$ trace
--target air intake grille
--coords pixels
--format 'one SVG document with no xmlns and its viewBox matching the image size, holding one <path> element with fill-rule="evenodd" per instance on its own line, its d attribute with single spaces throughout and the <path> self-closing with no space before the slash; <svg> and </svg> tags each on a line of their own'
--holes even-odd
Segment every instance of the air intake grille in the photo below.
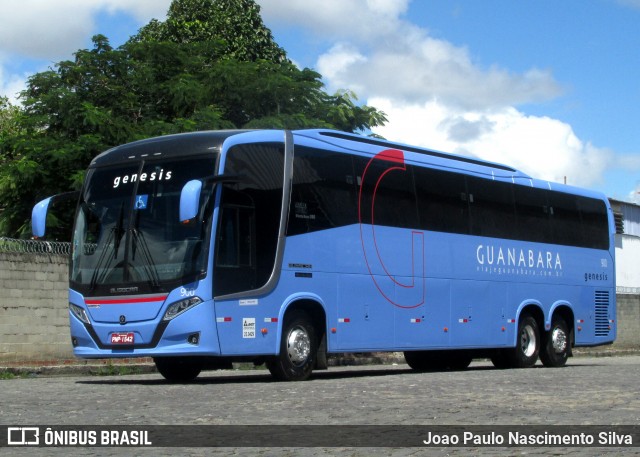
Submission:
<svg viewBox="0 0 640 457">
<path fill-rule="evenodd" d="M 609 307 L 610 299 L 608 291 L 595 291 L 595 336 L 608 336 L 610 332 L 609 311 Z"/>
</svg>

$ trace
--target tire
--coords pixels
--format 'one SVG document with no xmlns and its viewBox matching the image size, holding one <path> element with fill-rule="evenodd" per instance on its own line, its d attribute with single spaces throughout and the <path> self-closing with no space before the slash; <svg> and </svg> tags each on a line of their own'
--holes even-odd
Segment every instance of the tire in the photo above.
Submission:
<svg viewBox="0 0 640 457">
<path fill-rule="evenodd" d="M 557 316 L 553 318 L 551 328 L 548 332 L 545 332 L 540 353 L 540 359 L 545 367 L 561 367 L 565 366 L 569 355 L 570 347 L 570 341 L 568 327 L 565 321 L 562 317 Z"/>
<path fill-rule="evenodd" d="M 540 349 L 540 335 L 537 322 L 531 315 L 523 314 L 520 319 L 518 326 L 516 346 L 507 352 L 507 356 L 510 366 L 514 368 L 528 368 L 534 366 L 538 358 Z"/>
<path fill-rule="evenodd" d="M 318 343 L 315 329 L 307 314 L 301 311 L 294 311 L 285 320 L 279 354 L 272 359 L 267 361 L 267 367 L 274 378 L 280 381 L 303 381 L 310 377 L 317 357 Z"/>
<path fill-rule="evenodd" d="M 200 373 L 202 369 L 202 363 L 197 358 L 189 357 L 159 357 L 154 359 L 155 364 L 158 371 L 167 381 L 171 382 L 180 383 L 193 381 Z"/>
<path fill-rule="evenodd" d="M 434 369 L 428 356 L 426 351 L 405 351 L 404 354 L 405 360 L 411 369 L 421 372 L 430 370 Z"/>
<path fill-rule="evenodd" d="M 467 369 L 473 358 L 459 351 L 406 351 L 404 354 L 406 363 L 415 371 L 441 371 L 449 369 L 454 370 L 462 370 Z"/>
<path fill-rule="evenodd" d="M 491 357 L 491 361 L 495 368 L 500 369 L 504 369 L 511 368 L 510 361 L 508 355 L 505 351 L 501 349 L 496 351 Z"/>
<path fill-rule="evenodd" d="M 456 371 L 460 371 L 464 370 L 468 368 L 472 361 L 472 356 L 468 355 L 463 351 L 459 352 L 453 352 L 450 357 L 447 363 L 450 370 Z"/>
</svg>

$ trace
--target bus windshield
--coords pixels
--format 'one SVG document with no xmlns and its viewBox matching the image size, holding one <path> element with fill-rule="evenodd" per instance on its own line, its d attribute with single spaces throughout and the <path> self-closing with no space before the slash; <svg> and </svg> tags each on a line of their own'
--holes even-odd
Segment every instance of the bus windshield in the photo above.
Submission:
<svg viewBox="0 0 640 457">
<path fill-rule="evenodd" d="M 207 177 L 213 173 L 215 158 L 209 157 L 184 160 L 138 162 L 122 166 L 91 169 L 88 173 L 85 187 L 80 199 L 74 228 L 72 261 L 70 273 L 71 287 L 81 293 L 95 296 L 101 294 L 165 292 L 176 286 L 197 280 L 205 274 L 212 203 L 211 198 L 212 186 L 205 186 L 201 194 L 200 215 L 189 221 L 180 223 L 178 214 L 181 188 L 190 180 Z"/>
</svg>

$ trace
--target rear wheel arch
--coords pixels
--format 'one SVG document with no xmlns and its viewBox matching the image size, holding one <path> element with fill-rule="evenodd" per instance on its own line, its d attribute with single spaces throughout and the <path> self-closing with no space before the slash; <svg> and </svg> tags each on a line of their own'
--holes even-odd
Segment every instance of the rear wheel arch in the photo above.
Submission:
<svg viewBox="0 0 640 457">
<path fill-rule="evenodd" d="M 575 342 L 574 338 L 575 320 L 575 315 L 569 303 L 563 302 L 553 307 L 550 314 L 548 322 L 549 328 L 550 328 L 554 318 L 559 317 L 563 319 L 567 326 L 570 336 L 570 346 L 569 348 L 573 347 Z M 545 325 L 545 331 L 547 328 Z"/>
</svg>

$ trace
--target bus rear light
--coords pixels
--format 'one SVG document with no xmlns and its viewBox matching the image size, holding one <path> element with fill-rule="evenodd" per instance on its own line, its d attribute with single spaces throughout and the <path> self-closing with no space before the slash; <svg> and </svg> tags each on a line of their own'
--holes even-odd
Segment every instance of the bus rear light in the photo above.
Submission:
<svg viewBox="0 0 640 457">
<path fill-rule="evenodd" d="M 71 313 L 77 318 L 84 323 L 88 324 L 91 322 L 90 321 L 86 312 L 83 308 L 74 304 L 70 303 L 69 304 L 69 308 Z"/>
<path fill-rule="evenodd" d="M 265 319 L 264 317 L 264 322 L 267 323 L 276 323 L 278 322 L 278 318 L 276 317 L 266 317 Z"/>
<path fill-rule="evenodd" d="M 173 319 L 179 315 L 183 313 L 194 306 L 195 306 L 203 302 L 199 297 L 192 297 L 187 299 L 181 300 L 170 305 L 167 310 L 163 318 L 163 321 L 168 321 Z"/>
</svg>

